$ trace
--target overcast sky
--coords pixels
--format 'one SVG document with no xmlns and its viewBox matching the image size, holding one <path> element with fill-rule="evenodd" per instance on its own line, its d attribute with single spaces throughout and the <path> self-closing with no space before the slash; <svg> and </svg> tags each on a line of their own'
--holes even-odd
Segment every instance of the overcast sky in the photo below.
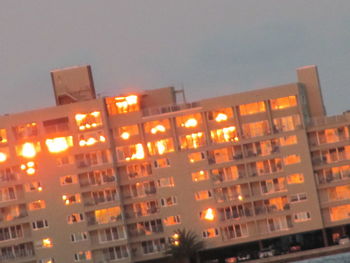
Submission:
<svg viewBox="0 0 350 263">
<path fill-rule="evenodd" d="M 117 95 L 131 90 L 152 89 L 173 85 L 180 88 L 184 86 L 189 101 L 287 83 L 296 81 L 296 68 L 305 65 L 318 64 L 323 93 L 328 113 L 337 114 L 349 109 L 350 53 L 350 0 L 295 0 L 291 1 L 271 0 L 173 0 L 143 0 L 107 1 L 87 0 L 27 1 L 1 0 L 0 13 L 0 114 L 18 112 L 55 105 L 49 72 L 54 69 L 91 63 L 97 92 L 103 95 Z"/>
</svg>

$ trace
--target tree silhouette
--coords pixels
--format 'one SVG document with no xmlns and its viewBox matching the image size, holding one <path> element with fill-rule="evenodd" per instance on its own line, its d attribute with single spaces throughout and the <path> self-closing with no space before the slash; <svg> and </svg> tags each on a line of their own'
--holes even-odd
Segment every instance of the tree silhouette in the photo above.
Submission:
<svg viewBox="0 0 350 263">
<path fill-rule="evenodd" d="M 166 252 L 167 255 L 171 255 L 174 261 L 180 263 L 185 263 L 190 262 L 191 258 L 195 258 L 196 254 L 200 250 L 204 247 L 204 242 L 199 240 L 198 236 L 192 231 L 188 231 L 184 229 L 177 229 L 172 237 L 172 241 L 168 248 Z"/>
</svg>

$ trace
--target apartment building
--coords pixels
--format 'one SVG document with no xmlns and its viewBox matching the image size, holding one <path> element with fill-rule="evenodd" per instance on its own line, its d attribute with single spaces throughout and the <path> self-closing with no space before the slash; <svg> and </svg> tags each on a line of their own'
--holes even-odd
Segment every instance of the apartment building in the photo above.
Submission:
<svg viewBox="0 0 350 263">
<path fill-rule="evenodd" d="M 204 253 L 242 245 L 262 246 L 279 238 L 302 241 L 308 235 L 320 236 L 325 245 L 331 244 L 342 234 L 349 233 L 350 211 L 350 145 L 349 136 L 350 114 L 326 117 L 316 66 L 297 68 L 297 82 L 285 85 L 187 103 L 182 92 L 171 87 L 109 97 L 96 98 L 90 66 L 84 66 L 52 71 L 52 78 L 57 106 L 22 113 L 0 116 L 0 262 L 36 263 L 97 262 L 155 262 L 162 259 L 169 239 L 177 228 L 192 230 L 206 243 Z"/>
</svg>

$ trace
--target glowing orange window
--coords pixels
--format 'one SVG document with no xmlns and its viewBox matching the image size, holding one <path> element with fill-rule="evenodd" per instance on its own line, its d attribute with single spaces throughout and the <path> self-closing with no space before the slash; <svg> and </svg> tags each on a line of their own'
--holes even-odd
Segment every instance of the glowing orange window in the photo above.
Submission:
<svg viewBox="0 0 350 263">
<path fill-rule="evenodd" d="M 164 218 L 163 223 L 164 221 L 164 225 L 169 226 L 179 224 L 181 223 L 180 216 L 178 215 L 174 216 L 171 216 Z"/>
<path fill-rule="evenodd" d="M 192 181 L 196 182 L 199 181 L 207 180 L 209 178 L 208 171 L 206 170 L 199 170 L 201 171 L 193 172 L 192 175 Z"/>
<path fill-rule="evenodd" d="M 297 144 L 298 141 L 296 136 L 294 135 L 290 135 L 292 136 L 286 136 L 278 138 L 280 139 L 280 144 L 281 146 L 285 146 L 295 144 Z"/>
<path fill-rule="evenodd" d="M 270 100 L 272 110 L 278 110 L 287 108 L 296 106 L 297 104 L 296 96 L 286 96 L 288 97 L 283 97 L 275 99 Z"/>
<path fill-rule="evenodd" d="M 188 135 L 180 136 L 180 145 L 181 149 L 195 149 L 201 147 L 205 145 L 205 141 L 204 134 L 203 132 L 200 132 L 191 134 Z"/>
<path fill-rule="evenodd" d="M 17 146 L 16 147 L 16 151 L 18 156 L 21 156 L 25 158 L 34 158 L 40 150 L 40 143 L 38 142 L 27 142 L 21 145 Z"/>
<path fill-rule="evenodd" d="M 0 144 L 7 143 L 7 134 L 5 129 L 0 129 Z"/>
<path fill-rule="evenodd" d="M 219 235 L 219 233 L 218 229 L 214 228 L 208 228 L 210 229 L 205 229 L 207 230 L 203 231 L 202 235 L 203 233 L 203 238 L 211 238 L 215 237 Z"/>
<path fill-rule="evenodd" d="M 300 184 L 304 183 L 304 178 L 303 174 L 297 173 L 296 174 L 292 174 L 287 176 L 287 180 L 288 184 Z"/>
<path fill-rule="evenodd" d="M 209 208 L 205 210 L 200 212 L 200 218 L 204 220 L 211 221 L 213 221 L 215 218 L 215 210 L 211 208 Z"/>
<path fill-rule="evenodd" d="M 102 126 L 102 119 L 101 112 L 99 111 L 92 111 L 94 112 L 84 113 L 79 113 L 75 115 L 75 117 L 76 123 L 80 131 L 81 130 L 82 131 L 95 128 Z"/>
<path fill-rule="evenodd" d="M 193 153 L 189 153 L 188 155 L 188 159 L 190 163 L 193 163 L 201 161 L 205 159 L 206 157 L 204 152 L 195 152 Z"/>
<path fill-rule="evenodd" d="M 69 148 L 73 146 L 73 141 L 72 136 L 68 136 L 66 137 L 59 137 L 47 139 L 46 140 L 45 142 L 49 152 L 52 153 L 58 153 L 66 151 Z"/>
<path fill-rule="evenodd" d="M 106 142 L 106 137 L 105 137 L 103 132 L 101 131 L 97 131 L 99 132 L 94 132 L 86 133 L 82 135 L 79 136 L 79 146 L 82 147 L 92 146 L 97 144 Z"/>
<path fill-rule="evenodd" d="M 44 200 L 36 200 L 38 201 L 34 201 L 28 204 L 28 207 L 30 211 L 36 210 L 43 209 L 46 207 L 46 204 Z"/>
<path fill-rule="evenodd" d="M 190 128 L 194 128 L 199 126 L 202 122 L 201 115 L 200 113 L 196 113 L 196 114 L 187 115 L 185 116 L 181 116 L 176 118 L 176 125 L 179 127 Z"/>
<path fill-rule="evenodd" d="M 145 156 L 144 151 L 143 145 L 141 143 L 132 145 L 126 146 L 116 147 L 117 155 L 118 159 L 121 161 L 125 160 L 126 161 L 135 160 L 144 159 Z"/>
<path fill-rule="evenodd" d="M 236 127 L 234 126 L 229 126 L 231 127 L 227 127 L 215 130 L 210 131 L 212 141 L 215 143 L 231 142 L 235 142 L 239 141 L 239 140 L 237 136 Z"/>
<path fill-rule="evenodd" d="M 6 148 L 0 148 L 0 163 L 2 163 L 6 162 L 9 157 L 9 151 L 8 147 L 4 147 Z"/>
<path fill-rule="evenodd" d="M 168 139 L 164 139 L 152 142 L 148 142 L 147 145 L 150 155 L 160 155 L 174 151 L 174 147 L 173 140 L 170 138 L 166 138 Z"/>
<path fill-rule="evenodd" d="M 232 118 L 233 117 L 233 113 L 232 108 L 224 108 L 220 109 L 208 112 L 208 118 L 209 120 L 213 120 L 217 122 L 224 122 Z"/>
<path fill-rule="evenodd" d="M 140 109 L 138 96 L 133 94 L 131 95 L 125 96 L 121 96 L 109 98 L 106 98 L 106 102 L 109 114 L 111 115 L 118 114 L 122 114 L 139 111 Z"/>
<path fill-rule="evenodd" d="M 257 102 L 246 104 L 244 104 L 239 106 L 240 114 L 243 115 L 249 115 L 258 113 L 267 111 L 266 110 L 265 103 L 263 101 Z"/>
<path fill-rule="evenodd" d="M 72 204 L 79 203 L 81 202 L 80 198 L 80 194 L 64 194 L 66 195 L 62 195 L 62 199 L 65 205 L 70 205 Z"/>
<path fill-rule="evenodd" d="M 290 155 L 284 158 L 284 163 L 285 165 L 289 165 L 293 164 L 298 163 L 302 160 L 301 159 L 299 155 L 297 155 L 293 154 L 295 155 Z"/>
<path fill-rule="evenodd" d="M 131 125 L 129 126 L 125 126 L 118 128 L 118 137 L 124 140 L 128 140 L 130 137 L 135 136 L 139 134 L 139 130 L 137 125 Z"/>
<path fill-rule="evenodd" d="M 153 121 L 144 123 L 144 129 L 147 134 L 160 134 L 165 132 L 169 130 L 170 128 L 170 123 L 168 119 L 164 119 L 164 120 L 157 121 Z"/>
</svg>

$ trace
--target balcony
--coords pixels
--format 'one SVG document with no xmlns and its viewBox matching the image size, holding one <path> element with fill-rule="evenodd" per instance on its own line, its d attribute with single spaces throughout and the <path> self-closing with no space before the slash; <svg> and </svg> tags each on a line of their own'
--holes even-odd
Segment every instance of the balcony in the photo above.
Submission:
<svg viewBox="0 0 350 263">
<path fill-rule="evenodd" d="M 140 229 L 136 229 L 128 230 L 129 236 L 132 237 L 139 237 L 144 236 L 161 233 L 165 231 L 164 230 L 163 226 L 159 225 L 160 226 L 153 226 L 152 228 L 148 229 L 144 228 Z"/>
<path fill-rule="evenodd" d="M 286 211 L 290 209 L 290 205 L 289 203 L 285 203 L 282 208 L 279 208 L 275 205 L 270 205 L 256 206 L 254 210 L 255 210 L 255 213 L 258 217 L 258 215 L 269 214 L 275 212 Z"/>
</svg>

